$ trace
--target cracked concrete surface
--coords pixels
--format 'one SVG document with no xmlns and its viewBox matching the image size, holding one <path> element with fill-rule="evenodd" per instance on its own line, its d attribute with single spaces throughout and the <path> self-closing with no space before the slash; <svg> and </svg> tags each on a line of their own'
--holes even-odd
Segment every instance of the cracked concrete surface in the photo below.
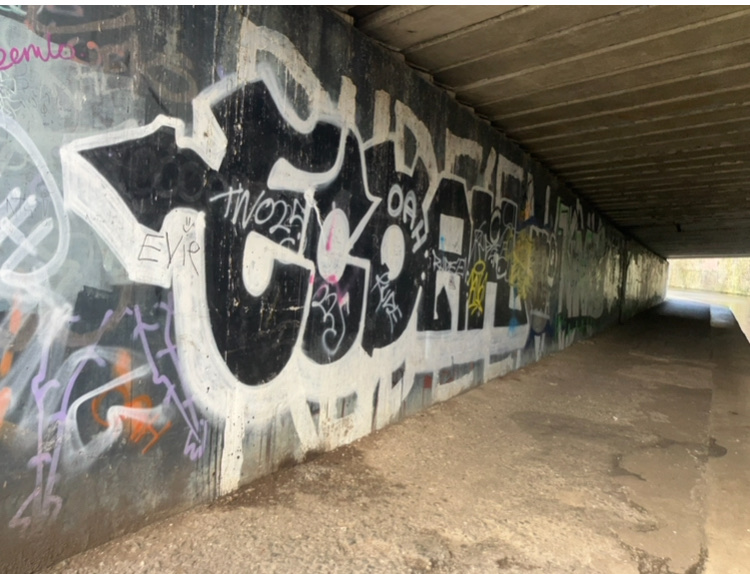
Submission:
<svg viewBox="0 0 750 574">
<path fill-rule="evenodd" d="M 269 476 L 211 505 L 197 508 L 57 564 L 46 573 L 134 572 L 459 572 L 617 574 L 700 574 L 712 563 L 712 544 L 731 546 L 717 529 L 722 521 L 709 506 L 709 530 L 705 530 L 708 494 L 707 467 L 733 457 L 726 432 L 714 438 L 711 428 L 712 383 L 717 361 L 708 305 L 670 302 L 645 315 L 363 439 L 354 444 Z M 748 350 L 736 324 L 722 340 L 722 362 Z M 711 481 L 722 481 L 720 471 Z"/>
</svg>

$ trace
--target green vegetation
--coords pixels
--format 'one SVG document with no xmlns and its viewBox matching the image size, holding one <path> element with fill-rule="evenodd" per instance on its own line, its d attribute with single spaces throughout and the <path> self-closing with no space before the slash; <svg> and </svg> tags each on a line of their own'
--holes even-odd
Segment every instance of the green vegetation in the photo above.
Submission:
<svg viewBox="0 0 750 574">
<path fill-rule="evenodd" d="M 745 295 L 750 295 L 750 258 L 710 258 L 708 259 L 673 259 L 669 261 L 670 267 L 669 288 L 702 290 Z"/>
</svg>

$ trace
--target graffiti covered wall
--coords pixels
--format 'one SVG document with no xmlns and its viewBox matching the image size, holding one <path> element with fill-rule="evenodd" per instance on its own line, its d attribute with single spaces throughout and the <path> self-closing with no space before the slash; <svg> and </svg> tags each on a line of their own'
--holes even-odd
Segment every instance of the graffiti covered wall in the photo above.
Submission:
<svg viewBox="0 0 750 574">
<path fill-rule="evenodd" d="M 656 302 L 664 288 L 650 271 L 664 262 L 626 239 L 567 191 L 542 166 L 326 10 L 314 8 L 138 7 L 32 7 L 0 6 L 0 372 L 0 556 L 12 572 L 47 563 L 201 501 L 210 500 L 311 451 L 333 448 L 566 346 L 619 320 L 624 297 L 632 310 Z"/>
<path fill-rule="evenodd" d="M 669 275 L 669 265 L 667 261 L 656 256 L 636 242 L 629 240 L 626 245 L 625 276 L 623 283 L 623 296 L 621 306 L 622 320 L 626 320 L 638 313 L 662 301 L 666 293 Z"/>
</svg>

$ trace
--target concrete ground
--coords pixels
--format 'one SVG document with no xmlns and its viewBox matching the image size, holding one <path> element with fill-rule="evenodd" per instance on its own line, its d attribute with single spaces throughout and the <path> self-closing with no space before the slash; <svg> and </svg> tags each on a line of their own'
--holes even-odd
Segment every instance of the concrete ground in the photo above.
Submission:
<svg viewBox="0 0 750 574">
<path fill-rule="evenodd" d="M 729 313 L 715 307 L 673 300 L 634 320 L 343 448 L 264 479 L 213 505 L 203 506 L 62 562 L 46 573 L 372 572 L 376 573 L 439 572 L 677 574 L 726 574 L 750 572 L 749 470 L 750 412 L 748 405 L 750 347 Z"/>
</svg>

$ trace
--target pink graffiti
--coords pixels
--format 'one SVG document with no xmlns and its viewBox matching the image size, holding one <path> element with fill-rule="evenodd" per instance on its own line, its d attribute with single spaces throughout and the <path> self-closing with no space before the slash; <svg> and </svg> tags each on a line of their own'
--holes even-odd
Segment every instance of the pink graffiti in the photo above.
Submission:
<svg viewBox="0 0 750 574">
<path fill-rule="evenodd" d="M 8 70 L 19 64 L 36 59 L 46 62 L 50 60 L 73 60 L 76 56 L 74 49 L 70 46 L 63 44 L 58 45 L 56 53 L 54 52 L 49 34 L 47 36 L 46 54 L 42 47 L 31 44 L 24 48 L 12 47 L 7 52 L 5 48 L 0 48 L 0 71 Z"/>
</svg>

